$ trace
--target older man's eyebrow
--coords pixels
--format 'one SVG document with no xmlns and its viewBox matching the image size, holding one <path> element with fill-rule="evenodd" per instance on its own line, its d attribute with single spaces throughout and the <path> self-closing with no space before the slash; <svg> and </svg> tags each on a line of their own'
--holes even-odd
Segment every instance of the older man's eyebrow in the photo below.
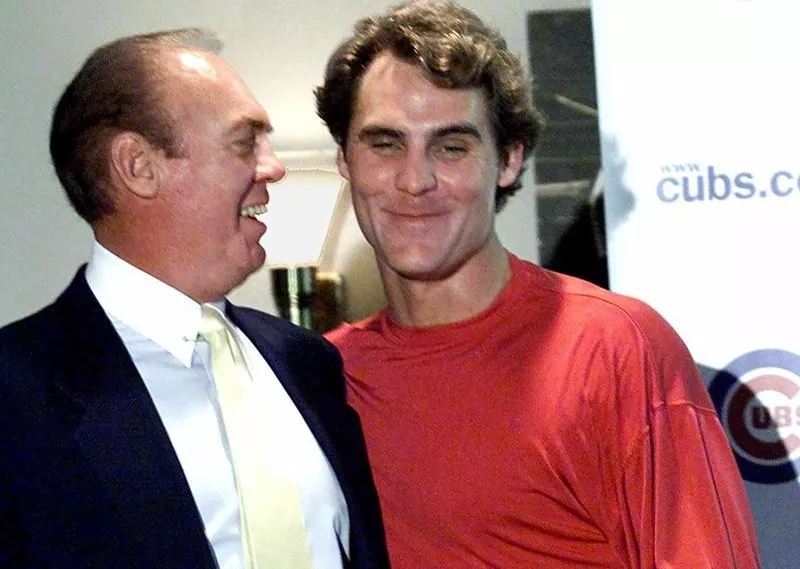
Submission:
<svg viewBox="0 0 800 569">
<path fill-rule="evenodd" d="M 250 117 L 243 117 L 243 118 L 235 122 L 233 126 L 229 129 L 231 132 L 235 132 L 245 128 L 247 128 L 255 132 L 272 133 L 273 129 L 272 125 L 267 121 Z"/>
</svg>

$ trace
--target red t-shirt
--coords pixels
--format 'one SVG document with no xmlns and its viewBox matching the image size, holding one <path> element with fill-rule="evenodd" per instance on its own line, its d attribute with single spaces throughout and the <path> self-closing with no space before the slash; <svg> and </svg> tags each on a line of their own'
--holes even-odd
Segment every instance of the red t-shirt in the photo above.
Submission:
<svg viewBox="0 0 800 569">
<path fill-rule="evenodd" d="M 689 352 L 670 326 L 646 304 L 540 268 L 511 256 L 513 278 L 489 309 L 466 322 L 429 328 L 406 328 L 393 323 L 385 311 L 355 325 L 345 325 L 327 335 L 342 350 L 348 382 L 348 399 L 361 416 L 383 511 L 393 569 L 545 568 L 758 568 L 756 537 L 745 490 L 721 426 Z"/>
</svg>

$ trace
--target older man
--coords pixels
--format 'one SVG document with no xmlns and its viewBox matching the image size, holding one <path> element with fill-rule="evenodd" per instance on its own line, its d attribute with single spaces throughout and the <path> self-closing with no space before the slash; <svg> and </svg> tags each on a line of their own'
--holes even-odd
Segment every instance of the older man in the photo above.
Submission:
<svg viewBox="0 0 800 569">
<path fill-rule="evenodd" d="M 91 258 L 55 303 L 0 331 L 0 567 L 118 568 L 386 568 L 387 562 L 381 519 L 357 416 L 345 403 L 340 357 L 326 341 L 269 315 L 229 305 L 224 296 L 264 263 L 265 253 L 258 241 L 266 227 L 257 217 L 268 204 L 267 186 L 286 173 L 270 146 L 271 119 L 235 71 L 217 54 L 219 41 L 200 30 L 176 30 L 120 39 L 95 50 L 72 81 L 54 109 L 50 147 L 55 169 L 75 210 L 90 224 L 96 238 Z"/>
</svg>

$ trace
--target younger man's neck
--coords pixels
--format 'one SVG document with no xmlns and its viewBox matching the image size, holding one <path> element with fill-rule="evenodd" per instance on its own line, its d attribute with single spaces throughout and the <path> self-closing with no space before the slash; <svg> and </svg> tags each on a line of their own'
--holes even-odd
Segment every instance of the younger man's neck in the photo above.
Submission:
<svg viewBox="0 0 800 569">
<path fill-rule="evenodd" d="M 391 317 L 398 324 L 411 327 L 428 327 L 465 321 L 479 314 L 490 307 L 510 279 L 511 269 L 507 253 L 495 236 L 487 246 L 471 258 L 454 273 L 444 279 L 429 281 L 404 278 L 382 266 L 381 272 Z"/>
</svg>

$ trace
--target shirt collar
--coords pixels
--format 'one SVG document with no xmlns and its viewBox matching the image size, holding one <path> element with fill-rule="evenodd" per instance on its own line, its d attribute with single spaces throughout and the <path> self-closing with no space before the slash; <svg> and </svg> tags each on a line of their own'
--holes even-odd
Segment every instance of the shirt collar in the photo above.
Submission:
<svg viewBox="0 0 800 569">
<path fill-rule="evenodd" d="M 120 258 L 95 241 L 91 257 L 86 270 L 86 279 L 91 290 L 106 313 L 154 342 L 169 352 L 183 364 L 190 368 L 201 319 L 201 305 L 179 291 Z M 224 310 L 224 300 L 214 304 Z"/>
</svg>

